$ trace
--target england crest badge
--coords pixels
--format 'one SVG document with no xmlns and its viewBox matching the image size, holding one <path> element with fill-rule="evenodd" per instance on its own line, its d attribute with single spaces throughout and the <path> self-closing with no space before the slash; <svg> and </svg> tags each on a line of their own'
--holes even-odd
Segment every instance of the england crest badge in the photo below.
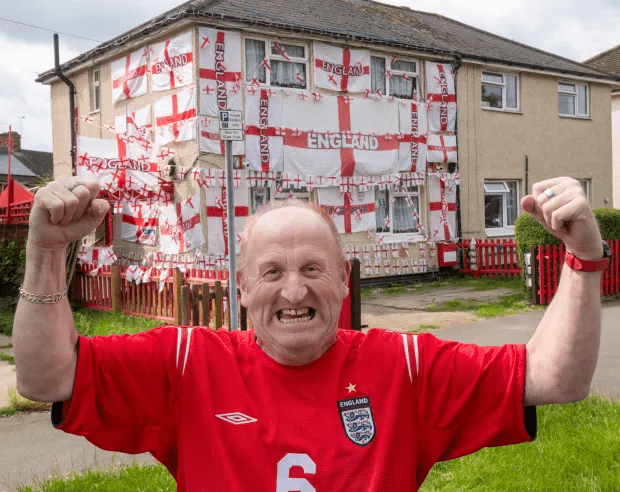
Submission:
<svg viewBox="0 0 620 492">
<path fill-rule="evenodd" d="M 338 407 L 346 435 L 352 442 L 360 446 L 364 446 L 370 443 L 375 435 L 375 427 L 369 397 L 360 397 L 338 401 Z"/>
</svg>

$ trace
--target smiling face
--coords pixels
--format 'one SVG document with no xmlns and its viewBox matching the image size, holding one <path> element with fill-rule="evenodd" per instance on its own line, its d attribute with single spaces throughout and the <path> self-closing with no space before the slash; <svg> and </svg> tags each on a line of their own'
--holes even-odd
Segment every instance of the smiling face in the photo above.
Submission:
<svg viewBox="0 0 620 492">
<path fill-rule="evenodd" d="M 287 365 L 300 365 L 309 363 L 319 358 L 336 341 L 337 325 L 343 299 L 348 294 L 347 281 L 350 265 L 342 260 L 342 256 L 327 224 L 317 213 L 307 209 L 292 206 L 269 211 L 258 218 L 247 240 L 247 256 L 242 273 L 238 273 L 238 281 L 241 292 L 241 302 L 248 310 L 251 317 L 259 346 L 274 360 Z"/>
</svg>

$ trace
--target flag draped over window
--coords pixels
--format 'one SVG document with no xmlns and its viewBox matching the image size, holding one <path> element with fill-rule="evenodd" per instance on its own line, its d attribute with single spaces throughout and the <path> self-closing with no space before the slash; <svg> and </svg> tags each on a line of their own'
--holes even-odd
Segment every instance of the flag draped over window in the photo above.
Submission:
<svg viewBox="0 0 620 492">
<path fill-rule="evenodd" d="M 157 245 L 157 235 L 159 207 L 155 205 L 141 204 L 135 204 L 123 203 L 121 236 L 123 240 L 136 243 L 148 245 Z"/>
<path fill-rule="evenodd" d="M 364 232 L 376 229 L 375 200 L 375 190 L 360 191 L 356 188 L 349 192 L 341 193 L 338 187 L 318 188 L 318 196 L 319 204 L 332 219 L 340 233 Z"/>
<path fill-rule="evenodd" d="M 205 189 L 206 209 L 208 236 L 208 252 L 213 255 L 228 255 L 228 239 L 229 235 L 227 219 L 228 217 L 227 205 L 228 189 L 224 186 L 215 186 Z M 234 222 L 236 241 L 236 253 L 239 253 L 239 241 L 241 233 L 249 215 L 249 199 L 247 179 L 237 179 L 234 186 Z"/>
<path fill-rule="evenodd" d="M 157 100 L 154 104 L 154 108 L 155 122 L 157 127 L 156 138 L 157 145 L 165 145 L 171 142 L 187 141 L 196 139 L 196 98 L 194 89 L 189 89 Z"/>
<path fill-rule="evenodd" d="M 150 47 L 151 55 L 151 83 L 153 91 L 160 91 L 172 89 L 184 86 L 193 83 L 194 75 L 192 31 L 186 33 L 171 39 L 155 44 Z"/>
<path fill-rule="evenodd" d="M 200 218 L 200 210 L 201 206 L 200 193 L 197 194 L 182 202 L 162 207 L 159 221 L 160 247 L 161 251 L 166 254 L 177 254 L 191 251 L 201 246 L 205 242 Z"/>
<path fill-rule="evenodd" d="M 455 180 L 447 176 L 443 177 L 429 174 L 428 181 L 430 218 L 431 222 L 431 229 L 429 233 L 431 241 L 448 241 L 456 238 L 456 192 L 457 184 Z"/>
<path fill-rule="evenodd" d="M 357 50 L 315 42 L 313 42 L 315 63 L 314 70 L 316 87 L 335 91 L 350 92 L 364 92 L 371 87 L 370 70 L 370 52 L 366 50 Z"/>
<path fill-rule="evenodd" d="M 147 72 L 147 49 L 144 48 L 133 52 L 111 63 L 112 85 L 112 102 L 116 103 L 123 100 L 132 99 L 140 96 L 146 94 L 147 88 L 146 74 Z"/>
<path fill-rule="evenodd" d="M 282 92 L 265 89 L 256 90 L 252 88 L 246 94 L 246 111 L 245 115 L 246 127 L 246 158 L 249 169 L 259 171 L 283 171 L 283 141 L 284 129 L 282 125 L 283 115 L 283 101 Z"/>
<path fill-rule="evenodd" d="M 404 172 L 426 172 L 427 152 L 427 118 L 426 105 L 422 102 L 415 100 L 410 101 L 399 101 L 399 115 L 400 123 L 399 146 L 399 171 Z"/>
</svg>

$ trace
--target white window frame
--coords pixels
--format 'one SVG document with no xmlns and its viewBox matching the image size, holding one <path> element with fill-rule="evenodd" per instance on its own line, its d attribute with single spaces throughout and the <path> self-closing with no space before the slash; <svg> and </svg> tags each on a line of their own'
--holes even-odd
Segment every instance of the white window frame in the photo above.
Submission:
<svg viewBox="0 0 620 492">
<path fill-rule="evenodd" d="M 95 113 L 100 111 L 101 107 L 101 74 L 100 67 L 98 66 L 91 69 L 90 75 L 91 87 L 90 85 L 91 95 L 90 99 L 91 105 L 91 113 Z"/>
<path fill-rule="evenodd" d="M 489 106 L 485 106 L 485 102 L 481 100 L 482 107 L 486 110 L 514 112 L 520 112 L 520 78 L 518 74 L 510 73 L 486 71 L 482 71 L 481 76 L 481 97 L 482 95 L 482 86 L 486 85 L 500 88 L 502 92 L 502 108 L 497 108 Z M 515 86 L 516 106 L 515 108 L 507 107 L 507 88 L 506 77 L 514 77 L 516 80 Z M 502 82 L 488 81 L 484 81 L 485 74 L 502 77 Z"/>
<path fill-rule="evenodd" d="M 487 195 L 502 195 L 502 211 L 503 223 L 501 227 L 486 227 L 486 203 L 484 212 L 485 230 L 486 235 L 490 237 L 497 236 L 514 236 L 514 225 L 507 225 L 507 197 L 510 193 L 510 188 L 507 183 L 516 183 L 516 189 L 517 217 L 519 216 L 521 211 L 519 206 L 520 194 L 520 184 L 519 180 L 511 179 L 502 180 L 494 179 L 484 179 L 484 194 L 485 200 Z M 502 184 L 504 188 L 504 191 L 494 190 L 487 191 L 487 184 Z"/>
<path fill-rule="evenodd" d="M 385 241 L 389 242 L 395 240 L 417 240 L 423 237 L 422 232 L 419 227 L 417 231 L 413 232 L 393 232 L 393 219 L 394 215 L 393 211 L 394 199 L 397 197 L 407 197 L 405 196 L 417 197 L 418 207 L 418 225 L 421 223 L 424 224 L 424 220 L 422 216 L 421 206 L 422 200 L 422 186 L 413 186 L 410 188 L 416 188 L 412 191 L 395 191 L 391 189 L 383 190 L 376 189 L 376 200 L 378 201 L 380 193 L 387 192 L 388 206 L 388 212 L 390 219 L 389 229 L 388 231 L 376 229 L 376 235 L 385 237 Z M 379 207 L 376 204 L 376 209 Z"/>
<path fill-rule="evenodd" d="M 414 94 L 418 93 L 418 100 L 420 100 L 420 78 L 419 74 L 420 68 L 420 61 L 416 59 L 405 57 L 396 57 L 397 60 L 415 63 L 416 71 L 414 72 L 392 69 L 392 61 L 394 57 L 376 53 L 371 55 L 371 68 L 372 66 L 372 58 L 381 58 L 385 60 L 386 73 L 385 74 L 385 85 L 387 94 L 383 94 L 383 96 L 391 97 L 392 96 L 390 88 L 390 79 L 388 75 L 388 71 L 393 76 L 402 76 L 404 73 L 415 81 L 414 90 Z M 397 99 L 408 100 L 413 100 L 408 98 L 402 98 L 398 97 Z M 372 72 L 371 74 L 371 81 L 372 79 Z M 377 90 L 375 89 L 373 93 Z"/>
<path fill-rule="evenodd" d="M 311 192 L 304 186 L 299 189 L 291 187 L 289 188 L 283 188 L 281 180 L 277 180 L 275 190 L 270 186 L 263 186 L 251 187 L 250 189 L 251 197 L 250 195 L 251 214 L 255 213 L 257 208 L 255 198 L 258 193 L 266 195 L 264 204 L 274 200 L 277 201 L 282 201 L 288 199 L 292 193 L 293 198 L 304 201 L 311 202 Z"/>
<path fill-rule="evenodd" d="M 265 53 L 270 65 L 273 60 L 280 61 L 287 63 L 301 63 L 305 65 L 305 88 L 293 87 L 285 87 L 277 85 L 271 85 L 270 69 L 265 68 L 265 82 L 259 82 L 260 87 L 271 87 L 300 92 L 306 92 L 310 89 L 309 78 L 309 48 L 307 43 L 303 43 L 275 38 L 265 38 L 257 36 L 245 36 L 243 43 L 243 49 L 245 80 L 247 86 L 251 85 L 253 75 L 249 73 L 247 69 L 246 52 L 246 41 L 249 40 L 263 42 L 265 47 Z M 273 41 L 281 44 L 292 45 L 304 48 L 305 58 L 295 57 L 287 53 L 290 60 L 289 62 L 284 56 L 270 53 Z"/>
<path fill-rule="evenodd" d="M 591 191 L 591 180 L 589 179 L 578 179 L 584 190 L 587 199 L 590 201 Z"/>
<path fill-rule="evenodd" d="M 589 118 L 590 114 L 589 88 L 588 84 L 584 84 L 571 81 L 558 81 L 558 114 L 563 117 Z M 574 100 L 575 113 L 560 113 L 559 100 L 560 96 L 572 97 Z M 579 111 L 579 87 L 583 87 L 585 90 L 585 95 L 586 113 L 580 113 Z M 574 86 L 574 91 L 570 91 L 566 89 L 561 88 L 562 85 Z"/>
</svg>

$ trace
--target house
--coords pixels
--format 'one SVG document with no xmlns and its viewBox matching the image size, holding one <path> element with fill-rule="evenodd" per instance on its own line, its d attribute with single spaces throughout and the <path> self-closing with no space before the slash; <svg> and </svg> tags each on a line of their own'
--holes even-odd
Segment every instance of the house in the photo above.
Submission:
<svg viewBox="0 0 620 492">
<path fill-rule="evenodd" d="M 98 179 L 114 203 L 113 244 L 115 253 L 130 263 L 145 257 L 158 268 L 166 261 L 197 264 L 208 269 L 225 267 L 228 252 L 226 206 L 224 143 L 219 136 L 218 110 L 242 111 L 245 139 L 233 142 L 236 233 L 249 213 L 265 201 L 294 196 L 319 203 L 334 219 L 349 255 L 361 259 L 363 277 L 412 274 L 451 264 L 452 257 L 440 255 L 445 246 L 461 238 L 512 237 L 520 199 L 534 182 L 563 174 L 580 179 L 593 207 L 605 206 L 611 199 L 611 118 L 608 108 L 617 76 L 486 32 L 441 16 L 364 0 L 217 0 L 187 2 L 63 64 L 60 68 L 76 88 L 77 128 L 76 173 Z M 68 88 L 51 69 L 36 80 L 51 87 L 55 174 L 72 174 Z"/>
<path fill-rule="evenodd" d="M 612 124 L 611 122 L 612 142 L 613 170 L 613 204 L 614 208 L 620 208 L 620 84 L 612 88 L 611 105 Z M 585 61 L 584 64 L 601 71 L 620 77 L 620 44 Z"/>
<path fill-rule="evenodd" d="M 11 174 L 12 178 L 28 189 L 39 185 L 42 180 L 46 178 L 51 178 L 53 174 L 53 154 L 49 152 L 36 151 L 23 149 L 21 147 L 21 139 L 20 134 L 16 132 L 12 132 Z M 6 187 L 8 174 L 8 133 L 2 133 L 0 136 L 0 192 Z"/>
</svg>

